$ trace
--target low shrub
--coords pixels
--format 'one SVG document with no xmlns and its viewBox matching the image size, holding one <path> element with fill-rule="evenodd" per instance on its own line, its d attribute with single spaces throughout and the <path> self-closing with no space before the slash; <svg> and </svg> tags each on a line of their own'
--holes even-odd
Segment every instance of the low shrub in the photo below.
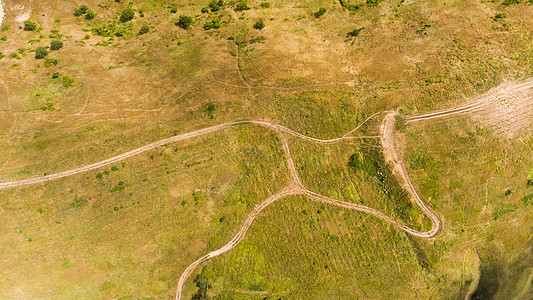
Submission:
<svg viewBox="0 0 533 300">
<path fill-rule="evenodd" d="M 235 10 L 237 11 L 250 10 L 251 8 L 245 1 L 241 1 L 237 3 Z"/>
<path fill-rule="evenodd" d="M 54 51 L 57 50 L 61 49 L 63 46 L 63 42 L 59 40 L 52 40 L 50 43 L 50 50 Z"/>
<path fill-rule="evenodd" d="M 139 35 L 141 35 L 145 34 L 149 32 L 149 26 L 145 24 L 144 23 L 139 31 Z"/>
<path fill-rule="evenodd" d="M 126 22 L 130 21 L 134 18 L 135 12 L 133 9 L 128 7 L 122 10 L 120 16 L 120 21 L 125 23 Z"/>
<path fill-rule="evenodd" d="M 220 22 L 220 18 L 216 17 L 211 21 L 206 22 L 204 25 L 204 30 L 216 29 L 220 28 L 221 24 Z"/>
<path fill-rule="evenodd" d="M 35 58 L 38 59 L 44 59 L 48 54 L 48 52 L 46 48 L 42 47 L 37 47 L 35 51 Z"/>
<path fill-rule="evenodd" d="M 175 24 L 181 28 L 186 29 L 192 24 L 192 17 L 184 15 L 180 15 L 179 18 L 178 22 Z"/>
<path fill-rule="evenodd" d="M 63 76 L 63 81 L 62 83 L 64 87 L 69 87 L 73 84 L 74 80 L 74 79 L 67 76 Z"/>
<path fill-rule="evenodd" d="M 44 65 L 45 67 L 49 67 L 54 66 L 58 64 L 58 60 L 56 59 L 46 58 L 45 61 Z"/>
<path fill-rule="evenodd" d="M 26 20 L 28 21 L 24 21 L 24 30 L 27 31 L 36 31 L 38 27 L 37 28 L 37 23 L 36 23 L 32 21 Z"/>
<path fill-rule="evenodd" d="M 261 30 L 265 27 L 265 24 L 263 20 L 261 19 L 257 21 L 256 22 L 253 26 L 254 29 Z"/>
<path fill-rule="evenodd" d="M 95 18 L 96 14 L 94 11 L 89 9 L 89 11 L 88 9 L 85 15 L 85 19 L 87 20 L 91 20 Z"/>
<path fill-rule="evenodd" d="M 315 18 L 319 18 L 326 13 L 326 8 L 321 7 L 318 11 L 313 14 L 313 15 Z"/>
</svg>

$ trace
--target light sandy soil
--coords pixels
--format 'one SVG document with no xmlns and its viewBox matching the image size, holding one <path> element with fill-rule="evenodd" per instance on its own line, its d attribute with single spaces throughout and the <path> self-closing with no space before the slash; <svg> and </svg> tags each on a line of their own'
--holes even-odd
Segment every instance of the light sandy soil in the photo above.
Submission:
<svg viewBox="0 0 533 300">
<path fill-rule="evenodd" d="M 407 124 L 432 119 L 447 117 L 460 114 L 469 114 L 483 125 L 494 129 L 497 134 L 503 137 L 511 138 L 520 134 L 523 136 L 531 133 L 531 126 L 533 122 L 533 79 L 522 83 L 514 82 L 506 82 L 477 98 L 472 102 L 462 106 L 430 113 L 416 115 L 405 118 Z"/>
<path fill-rule="evenodd" d="M 0 0 L 0 25 L 1 27 L 4 17 L 5 17 L 5 13 L 3 8 L 2 1 Z"/>
</svg>

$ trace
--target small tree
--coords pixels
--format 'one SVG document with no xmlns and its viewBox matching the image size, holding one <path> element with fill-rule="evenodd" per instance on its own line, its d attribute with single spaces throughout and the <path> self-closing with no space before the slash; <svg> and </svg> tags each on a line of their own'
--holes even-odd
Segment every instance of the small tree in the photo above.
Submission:
<svg viewBox="0 0 533 300">
<path fill-rule="evenodd" d="M 143 25 L 142 26 L 139 32 L 139 35 L 142 35 L 149 32 L 149 26 L 145 24 Z"/>
<path fill-rule="evenodd" d="M 50 43 L 50 50 L 54 51 L 57 50 L 61 49 L 63 46 L 63 42 L 59 40 L 52 40 Z"/>
<path fill-rule="evenodd" d="M 85 19 L 87 20 L 91 20 L 95 18 L 96 14 L 94 11 L 89 9 L 89 11 L 88 9 L 85 15 Z"/>
<path fill-rule="evenodd" d="M 37 47 L 35 51 L 35 58 L 38 59 L 42 59 L 44 58 L 48 55 L 48 51 L 43 47 Z"/>
<path fill-rule="evenodd" d="M 175 24 L 178 24 L 176 25 L 184 29 L 187 29 L 192 23 L 192 17 L 183 15 L 180 15 L 179 17 L 179 21 Z"/>
<path fill-rule="evenodd" d="M 210 298 L 207 296 L 207 292 L 211 285 L 208 280 L 206 276 L 202 273 L 198 274 L 194 280 L 193 282 L 195 283 L 198 289 L 196 293 L 193 295 L 191 299 L 196 300 L 205 300 Z"/>
<path fill-rule="evenodd" d="M 256 22 L 253 26 L 254 29 L 261 30 L 265 27 L 265 24 L 263 20 L 261 19 L 257 21 Z"/>
<path fill-rule="evenodd" d="M 134 18 L 135 12 L 133 9 L 128 7 L 121 11 L 120 21 L 125 22 L 131 21 Z"/>
<path fill-rule="evenodd" d="M 33 31 L 37 30 L 37 23 L 36 23 L 32 21 L 26 20 L 28 21 L 24 21 L 24 30 L 27 31 Z"/>
<path fill-rule="evenodd" d="M 241 1 L 237 3 L 236 8 L 235 10 L 240 11 L 246 10 L 250 10 L 251 9 L 245 1 Z"/>
</svg>

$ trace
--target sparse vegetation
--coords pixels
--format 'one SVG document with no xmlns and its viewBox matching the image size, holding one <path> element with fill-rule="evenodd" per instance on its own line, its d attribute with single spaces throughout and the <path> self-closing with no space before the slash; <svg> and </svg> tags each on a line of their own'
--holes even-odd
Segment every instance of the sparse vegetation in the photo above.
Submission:
<svg viewBox="0 0 533 300">
<path fill-rule="evenodd" d="M 141 35 L 145 34 L 149 32 L 149 26 L 145 24 L 143 24 L 139 31 L 139 35 Z"/>
<path fill-rule="evenodd" d="M 72 86 L 72 85 L 74 81 L 74 79 L 67 76 L 63 76 L 62 83 L 64 87 L 68 87 Z"/>
<path fill-rule="evenodd" d="M 58 64 L 58 60 L 56 59 L 49 58 L 45 58 L 44 66 L 46 67 L 50 67 L 55 66 Z"/>
<path fill-rule="evenodd" d="M 317 12 L 313 13 L 313 15 L 315 18 L 319 18 L 326 13 L 326 8 L 321 7 Z"/>
<path fill-rule="evenodd" d="M 203 27 L 204 29 L 205 30 L 216 29 L 220 28 L 221 24 L 220 19 L 219 17 L 214 17 L 213 20 L 206 22 Z"/>
<path fill-rule="evenodd" d="M 239 1 L 236 5 L 236 6 L 235 10 L 238 11 L 250 10 L 251 8 L 252 7 L 248 6 L 247 2 L 243 1 Z"/>
</svg>

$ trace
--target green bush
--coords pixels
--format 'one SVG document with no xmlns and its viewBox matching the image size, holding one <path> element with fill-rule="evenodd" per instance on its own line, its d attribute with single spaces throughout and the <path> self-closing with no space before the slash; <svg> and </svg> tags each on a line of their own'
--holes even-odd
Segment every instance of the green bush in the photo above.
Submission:
<svg viewBox="0 0 533 300">
<path fill-rule="evenodd" d="M 37 23 L 36 23 L 32 21 L 26 20 L 28 21 L 24 21 L 24 30 L 27 31 L 33 31 L 37 30 Z"/>
<path fill-rule="evenodd" d="M 192 23 L 192 17 L 184 15 L 180 15 L 179 18 L 178 23 L 177 21 L 176 25 L 184 29 L 187 29 Z"/>
<path fill-rule="evenodd" d="M 504 0 L 502 4 L 506 6 L 509 6 L 513 4 L 517 4 L 521 2 L 521 0 Z"/>
<path fill-rule="evenodd" d="M 1 38 L 0 36 L 0 40 L 3 41 L 7 41 L 7 36 L 2 36 Z"/>
<path fill-rule="evenodd" d="M 209 12 L 209 8 L 207 7 L 205 7 L 201 9 L 201 12 L 204 13 L 208 13 Z"/>
<path fill-rule="evenodd" d="M 37 47 L 35 51 L 35 58 L 37 59 L 41 59 L 45 58 L 48 54 L 48 52 L 46 48 L 42 47 Z"/>
<path fill-rule="evenodd" d="M 45 67 L 49 67 L 54 66 L 58 64 L 58 60 L 56 59 L 52 59 L 46 58 L 44 63 Z"/>
<path fill-rule="evenodd" d="M 204 30 L 215 29 L 216 29 L 220 28 L 221 24 L 220 23 L 220 19 L 217 17 L 215 17 L 212 21 L 206 22 L 204 25 Z"/>
<path fill-rule="evenodd" d="M 135 12 L 133 9 L 128 7 L 123 10 L 122 11 L 120 17 L 120 21 L 122 22 L 126 22 L 130 21 L 134 18 Z"/>
<path fill-rule="evenodd" d="M 80 5 L 80 7 L 76 8 L 75 8 L 74 12 L 74 16 L 80 16 L 87 13 L 89 10 L 89 8 L 85 5 Z"/>
<path fill-rule="evenodd" d="M 241 1 L 237 3 L 235 10 L 238 11 L 249 10 L 251 9 L 245 1 Z"/>
<path fill-rule="evenodd" d="M 9 28 L 9 25 L 5 25 L 1 27 L 1 31 L 5 31 L 9 30 L 10 26 Z"/>
<path fill-rule="evenodd" d="M 87 20 L 91 20 L 95 18 L 96 14 L 94 11 L 89 9 L 89 11 L 88 9 L 85 15 L 85 19 Z"/>
<path fill-rule="evenodd" d="M 264 2 L 260 4 L 260 7 L 264 9 L 269 8 L 270 8 L 270 3 L 266 2 Z"/>
<path fill-rule="evenodd" d="M 149 26 L 145 24 L 144 24 L 139 31 L 139 35 L 142 35 L 149 32 Z"/>
<path fill-rule="evenodd" d="M 5 56 L 1 51 L 0 54 L 0 59 L 4 58 Z"/>
<path fill-rule="evenodd" d="M 256 21 L 256 22 L 253 26 L 254 29 L 261 30 L 265 27 L 265 25 L 264 21 L 260 19 L 261 20 Z"/>
<path fill-rule="evenodd" d="M 198 289 L 196 293 L 192 296 L 192 299 L 197 300 L 203 300 L 210 299 L 207 295 L 207 290 L 212 287 L 211 286 L 207 277 L 203 274 L 205 270 L 202 270 L 202 273 L 198 274 L 194 280 L 195 281 L 193 281 Z"/>
<path fill-rule="evenodd" d="M 54 51 L 57 50 L 61 49 L 63 46 L 63 42 L 59 40 L 52 40 L 50 43 L 50 50 Z"/>
<path fill-rule="evenodd" d="M 368 7 L 374 7 L 378 5 L 381 0 L 366 0 L 366 3 Z"/>
<path fill-rule="evenodd" d="M 326 8 L 321 7 L 318 11 L 313 14 L 313 15 L 315 18 L 319 18 L 326 13 Z"/>
<path fill-rule="evenodd" d="M 175 4 L 172 4 L 169 11 L 171 12 L 169 13 L 177 13 L 177 8 Z"/>
<path fill-rule="evenodd" d="M 63 81 L 62 83 L 64 87 L 69 87 L 73 84 L 74 80 L 74 79 L 67 76 L 63 76 Z"/>
<path fill-rule="evenodd" d="M 350 156 L 349 165 L 353 168 L 357 170 L 358 169 L 362 166 L 360 155 L 359 153 L 355 153 Z"/>
</svg>

